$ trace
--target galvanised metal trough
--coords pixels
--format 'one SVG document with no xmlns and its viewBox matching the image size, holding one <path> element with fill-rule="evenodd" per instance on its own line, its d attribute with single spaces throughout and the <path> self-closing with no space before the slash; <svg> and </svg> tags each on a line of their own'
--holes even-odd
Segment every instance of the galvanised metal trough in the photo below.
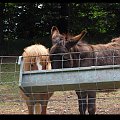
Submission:
<svg viewBox="0 0 120 120">
<path fill-rule="evenodd" d="M 60 69 L 44 70 L 43 70 L 25 71 L 27 72 L 23 71 L 23 60 L 21 60 L 20 67 L 19 88 L 20 87 L 24 92 L 28 93 L 32 93 L 49 92 L 59 91 L 78 90 L 92 90 L 111 89 L 119 89 L 120 87 L 120 65 L 116 65 L 98 66 L 85 67 L 69 68 Z"/>
</svg>

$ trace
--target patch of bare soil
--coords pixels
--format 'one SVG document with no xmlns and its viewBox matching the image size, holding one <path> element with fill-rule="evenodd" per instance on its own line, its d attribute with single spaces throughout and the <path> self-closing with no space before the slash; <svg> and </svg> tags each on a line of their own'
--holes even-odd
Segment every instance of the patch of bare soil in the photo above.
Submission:
<svg viewBox="0 0 120 120">
<path fill-rule="evenodd" d="M 63 92 L 55 92 L 51 98 L 50 99 L 47 108 L 47 114 L 80 114 L 78 109 L 78 105 L 77 96 L 75 92 L 76 91 L 67 91 Z M 98 92 L 97 95 L 96 104 L 97 102 L 96 114 L 120 114 L 120 89 L 119 91 L 111 92 Z M 18 101 L 11 101 L 11 104 L 4 101 L 4 103 L 0 104 L 0 114 L 28 114 L 27 106 L 26 106 L 25 102 L 22 101 L 22 97 L 21 99 L 20 97 Z"/>
</svg>

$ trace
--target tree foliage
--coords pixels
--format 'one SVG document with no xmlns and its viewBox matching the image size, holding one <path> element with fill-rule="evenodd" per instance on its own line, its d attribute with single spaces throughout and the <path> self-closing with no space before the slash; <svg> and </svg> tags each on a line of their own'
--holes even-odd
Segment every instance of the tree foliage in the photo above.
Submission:
<svg viewBox="0 0 120 120">
<path fill-rule="evenodd" d="M 86 28 L 88 31 L 88 33 L 85 38 L 89 43 L 104 43 L 109 41 L 114 37 L 118 37 L 120 33 L 119 29 L 120 23 L 119 18 L 120 20 L 120 3 L 40 3 L 37 2 L 33 3 L 0 3 L 0 38 L 1 36 L 0 43 L 0 48 L 2 52 L 0 54 L 5 55 L 7 54 L 12 55 L 10 54 L 20 55 L 22 52 L 24 47 L 25 47 L 32 44 L 39 43 L 43 44 L 47 47 L 51 47 L 50 32 L 52 26 L 55 25 L 59 28 L 61 32 L 68 32 L 72 34 L 79 34 L 82 30 Z"/>
</svg>

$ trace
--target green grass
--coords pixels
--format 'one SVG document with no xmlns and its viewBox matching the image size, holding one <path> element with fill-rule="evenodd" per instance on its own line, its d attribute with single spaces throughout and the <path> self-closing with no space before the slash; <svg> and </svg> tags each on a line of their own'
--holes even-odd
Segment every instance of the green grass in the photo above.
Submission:
<svg viewBox="0 0 120 120">
<path fill-rule="evenodd" d="M 19 86 L 18 88 L 19 82 L 19 68 L 20 66 L 16 64 L 18 63 L 8 63 L 10 64 L 6 63 L 2 63 L 1 65 L 0 63 L 0 102 L 1 106 L 3 103 L 4 105 L 6 101 L 8 101 L 17 100 L 19 96 Z M 11 102 L 10 103 L 11 105 Z"/>
</svg>

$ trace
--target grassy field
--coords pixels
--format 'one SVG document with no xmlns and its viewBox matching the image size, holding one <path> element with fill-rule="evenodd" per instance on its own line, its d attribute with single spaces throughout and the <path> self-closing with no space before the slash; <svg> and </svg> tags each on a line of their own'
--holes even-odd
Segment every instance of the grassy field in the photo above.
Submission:
<svg viewBox="0 0 120 120">
<path fill-rule="evenodd" d="M 17 60 L 16 56 L 15 58 L 13 58 L 6 60 L 8 58 L 1 58 L 0 61 L 1 59 L 0 70 L 0 105 L 4 105 L 6 104 L 8 105 L 13 104 L 12 100 L 17 100 L 19 97 L 19 89 L 18 85 L 19 81 L 19 70 L 20 70 L 19 66 L 16 62 L 15 60 Z"/>
</svg>

